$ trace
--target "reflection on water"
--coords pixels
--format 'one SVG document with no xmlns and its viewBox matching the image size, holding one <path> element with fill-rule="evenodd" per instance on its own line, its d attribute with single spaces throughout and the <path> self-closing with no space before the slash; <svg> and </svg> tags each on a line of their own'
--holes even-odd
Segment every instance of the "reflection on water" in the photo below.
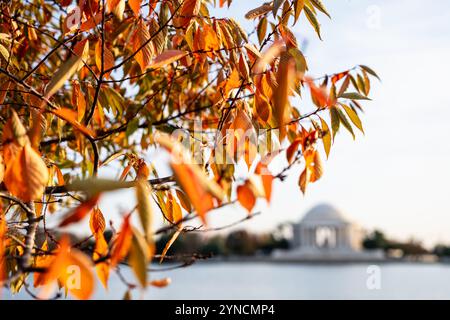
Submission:
<svg viewBox="0 0 450 320">
<path fill-rule="evenodd" d="M 146 299 L 446 299 L 450 298 L 450 265 L 436 264 L 431 265 L 419 264 L 380 264 L 380 290 L 370 290 L 367 286 L 367 280 L 370 276 L 367 272 L 368 264 L 322 264 L 316 265 L 286 264 L 242 263 L 207 263 L 197 264 L 187 268 L 174 270 L 169 272 L 155 272 L 151 274 L 152 278 L 172 277 L 172 284 L 165 289 L 149 288 L 142 296 Z M 98 287 L 95 295 L 95 299 L 121 299 L 126 291 L 125 287 L 116 276 L 112 275 L 108 292 Z M 122 269 L 122 273 L 130 280 L 134 279 L 130 270 Z M 28 295 L 24 291 L 13 298 L 28 299 Z M 141 298 L 140 293 L 136 291 L 132 293 L 134 299 Z"/>
</svg>

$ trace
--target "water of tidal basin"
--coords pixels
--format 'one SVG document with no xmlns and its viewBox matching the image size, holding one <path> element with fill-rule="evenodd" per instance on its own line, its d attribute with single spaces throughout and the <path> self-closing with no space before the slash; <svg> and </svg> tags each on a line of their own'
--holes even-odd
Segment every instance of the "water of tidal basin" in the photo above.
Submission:
<svg viewBox="0 0 450 320">
<path fill-rule="evenodd" d="M 450 265 L 444 264 L 418 264 L 394 263 L 379 264 L 381 275 L 381 290 L 369 290 L 366 283 L 369 276 L 367 272 L 368 264 L 277 264 L 255 263 L 229 263 L 211 263 L 197 264 L 187 268 L 179 269 L 168 272 L 155 272 L 151 274 L 152 279 L 169 276 L 172 280 L 171 286 L 162 289 L 150 288 L 142 295 L 137 292 L 133 292 L 133 298 L 158 299 L 450 299 Z M 116 276 L 112 275 L 109 289 L 107 293 L 98 286 L 94 298 L 99 299 L 121 299 L 126 290 L 124 286 Z M 131 271 L 122 268 L 122 273 L 131 281 L 135 281 Z M 21 293 L 14 298 L 27 298 L 26 293 Z"/>
</svg>

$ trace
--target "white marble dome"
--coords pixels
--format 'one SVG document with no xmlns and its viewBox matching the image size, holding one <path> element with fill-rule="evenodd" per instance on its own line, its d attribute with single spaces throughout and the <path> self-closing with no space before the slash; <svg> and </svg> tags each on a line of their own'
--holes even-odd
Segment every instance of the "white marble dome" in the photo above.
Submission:
<svg viewBox="0 0 450 320">
<path fill-rule="evenodd" d="M 337 224 L 343 224 L 350 223 L 349 219 L 345 217 L 344 214 L 334 207 L 328 204 L 319 204 L 308 211 L 299 223 L 304 224 L 330 224 L 328 223 Z"/>
</svg>

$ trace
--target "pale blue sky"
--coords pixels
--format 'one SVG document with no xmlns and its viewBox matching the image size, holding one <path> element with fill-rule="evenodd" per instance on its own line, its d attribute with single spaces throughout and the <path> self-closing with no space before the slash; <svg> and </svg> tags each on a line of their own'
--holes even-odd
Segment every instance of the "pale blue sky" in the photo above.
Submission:
<svg viewBox="0 0 450 320">
<path fill-rule="evenodd" d="M 450 3 L 445 0 L 435 0 L 427 2 L 419 0 L 388 0 L 382 1 L 354 0 L 324 1 L 332 17 L 332 21 L 321 15 L 323 41 L 318 40 L 309 24 L 303 18 L 293 30 L 300 40 L 307 39 L 308 44 L 305 50 L 312 76 L 341 71 L 358 64 L 369 65 L 378 72 L 382 79 L 382 84 L 374 82 L 372 92 L 373 102 L 366 103 L 366 110 L 363 120 L 366 136 L 358 135 L 355 143 L 346 132 L 340 133 L 329 160 L 325 162 L 325 175 L 318 183 L 311 185 L 306 195 L 302 195 L 297 185 L 300 167 L 294 169 L 286 182 L 276 184 L 272 204 L 268 208 L 263 200 L 258 203 L 258 209 L 264 213 L 243 225 L 253 230 L 268 230 L 285 221 L 296 221 L 311 207 L 318 203 L 327 202 L 333 204 L 368 229 L 379 228 L 385 231 L 391 236 L 401 239 L 412 237 L 422 240 L 429 245 L 438 241 L 450 243 L 450 209 L 448 185 L 450 178 L 450 127 L 447 123 L 450 118 L 450 101 L 446 81 L 450 71 Z M 113 194 L 105 197 L 100 206 L 108 217 L 115 217 L 119 208 L 126 209 L 134 204 L 133 192 L 124 192 L 123 195 Z M 246 27 L 252 27 L 255 22 L 244 20 L 245 13 L 264 1 L 248 1 L 234 0 L 229 12 L 225 9 L 214 11 L 215 16 L 232 16 Z M 245 215 L 245 211 L 238 206 L 211 213 L 210 218 L 212 226 L 229 223 Z M 379 12 L 379 25 L 373 16 Z"/>
</svg>

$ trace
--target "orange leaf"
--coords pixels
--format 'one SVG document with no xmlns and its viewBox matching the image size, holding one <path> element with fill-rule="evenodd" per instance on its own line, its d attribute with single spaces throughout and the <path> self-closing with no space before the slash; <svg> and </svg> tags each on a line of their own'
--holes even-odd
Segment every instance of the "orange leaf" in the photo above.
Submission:
<svg viewBox="0 0 450 320">
<path fill-rule="evenodd" d="M 192 16 L 197 16 L 200 10 L 202 0 L 184 0 L 179 11 L 179 18 L 174 19 L 174 23 L 176 27 L 186 27 L 189 23 L 192 18 Z"/>
<path fill-rule="evenodd" d="M 275 41 L 269 49 L 263 53 L 261 57 L 259 58 L 254 66 L 254 73 L 259 74 L 257 73 L 261 73 L 266 70 L 266 66 L 272 64 L 272 63 L 281 53 L 285 48 L 285 45 L 283 41 L 279 40 Z"/>
<path fill-rule="evenodd" d="M 295 62 L 292 58 L 288 58 L 288 61 L 280 63 L 277 73 L 277 79 L 278 85 L 275 89 L 273 98 L 274 100 L 274 114 L 276 118 L 276 122 L 279 128 L 280 132 L 280 141 L 284 138 L 286 131 L 285 125 L 288 120 L 290 111 L 290 107 L 288 98 L 290 94 L 294 84 L 295 76 Z"/>
<path fill-rule="evenodd" d="M 143 21 L 144 20 L 139 20 L 137 27 L 132 39 L 133 43 L 133 52 L 137 52 L 134 58 L 138 63 L 141 69 L 141 71 L 145 71 L 149 64 L 152 58 L 153 54 L 153 50 L 150 41 L 150 34 L 148 28 Z"/>
<path fill-rule="evenodd" d="M 95 209 L 91 211 L 90 222 L 90 228 L 93 235 L 96 236 L 103 233 L 106 227 L 106 225 L 104 217 L 102 213 L 98 208 L 93 208 Z"/>
<path fill-rule="evenodd" d="M 149 67 L 155 69 L 163 67 L 180 59 L 187 55 L 188 53 L 187 51 L 175 50 L 166 50 L 159 55 L 154 58 Z"/>
<path fill-rule="evenodd" d="M 271 198 L 272 190 L 272 186 L 274 178 L 272 174 L 270 172 L 266 164 L 258 163 L 255 169 L 255 173 L 261 176 L 265 197 L 268 202 L 270 202 Z"/>
<path fill-rule="evenodd" d="M 6 239 L 7 225 L 5 217 L 3 213 L 0 213 L 0 285 L 1 287 L 2 283 L 6 278 L 6 273 L 5 269 L 6 261 L 4 253 L 5 253 L 6 245 Z"/>
<path fill-rule="evenodd" d="M 79 221 L 85 217 L 86 215 L 90 213 L 92 209 L 96 206 L 99 200 L 101 194 L 97 194 L 92 197 L 88 199 L 73 210 L 73 212 L 69 215 L 61 222 L 59 226 L 62 227 Z"/>
<path fill-rule="evenodd" d="M 109 70 L 110 69 L 114 67 L 114 57 L 111 51 L 105 46 L 103 49 L 103 70 Z M 95 48 L 95 59 L 96 65 L 99 71 L 101 71 L 102 69 L 102 42 L 103 41 L 99 40 L 96 45 Z M 109 72 L 103 75 L 107 79 L 109 78 L 110 72 Z"/>
<path fill-rule="evenodd" d="M 139 16 L 140 8 L 142 0 L 129 0 L 128 3 L 131 8 L 136 16 Z"/>
<path fill-rule="evenodd" d="M 128 214 L 124 219 L 121 229 L 115 241 L 111 251 L 111 267 L 114 267 L 124 259 L 127 255 L 129 251 L 131 244 L 133 235 L 132 230 L 130 223 L 130 218 L 131 214 Z"/>
<path fill-rule="evenodd" d="M 58 185 L 64 185 L 65 183 L 64 177 L 61 171 L 58 166 L 54 165 L 53 166 L 53 167 L 55 170 L 57 177 Z"/>
<path fill-rule="evenodd" d="M 164 278 L 162 279 L 154 280 L 149 283 L 152 286 L 159 287 L 157 288 L 162 288 L 167 286 L 171 283 L 171 279 L 169 278 Z"/>
<path fill-rule="evenodd" d="M 19 150 L 15 157 L 10 159 L 6 164 L 6 170 L 4 178 L 4 182 L 9 192 L 25 202 L 29 202 L 40 198 L 43 194 L 48 181 L 48 170 L 46 165 L 39 154 L 28 144 L 27 144 Z"/>
<path fill-rule="evenodd" d="M 49 265 L 48 269 L 41 277 L 39 283 L 48 285 L 46 289 L 44 289 L 45 295 L 48 294 L 51 288 L 50 286 L 53 281 L 57 280 L 75 297 L 79 299 L 89 299 L 94 290 L 95 282 L 91 270 L 93 268 L 93 264 L 86 255 L 79 251 L 70 247 L 70 243 L 68 237 L 64 237 L 60 243 L 60 247 Z"/>
<path fill-rule="evenodd" d="M 248 181 L 246 181 L 246 183 L 237 187 L 237 196 L 238 200 L 242 206 L 248 210 L 249 214 L 250 214 L 252 210 L 256 203 L 256 198 Z"/>
<path fill-rule="evenodd" d="M 297 151 L 300 144 L 302 140 L 301 138 L 296 138 L 287 149 L 286 151 L 286 155 L 288 163 L 291 164 L 294 158 L 294 156 Z"/>
<path fill-rule="evenodd" d="M 183 164 L 178 164 L 172 163 L 171 166 L 174 172 L 176 178 L 182 188 L 189 198 L 194 208 L 201 219 L 206 225 L 206 213 L 214 207 L 213 197 L 208 193 L 198 180 L 198 179 L 191 167 L 187 165 Z"/>
<path fill-rule="evenodd" d="M 76 129 L 83 133 L 85 135 L 91 137 L 89 138 L 93 138 L 95 137 L 95 133 L 94 132 L 83 125 L 77 120 L 78 116 L 76 111 L 68 108 L 58 108 L 60 109 L 51 110 L 49 111 L 61 119 L 65 120 L 66 121 L 70 124 Z"/>
</svg>

